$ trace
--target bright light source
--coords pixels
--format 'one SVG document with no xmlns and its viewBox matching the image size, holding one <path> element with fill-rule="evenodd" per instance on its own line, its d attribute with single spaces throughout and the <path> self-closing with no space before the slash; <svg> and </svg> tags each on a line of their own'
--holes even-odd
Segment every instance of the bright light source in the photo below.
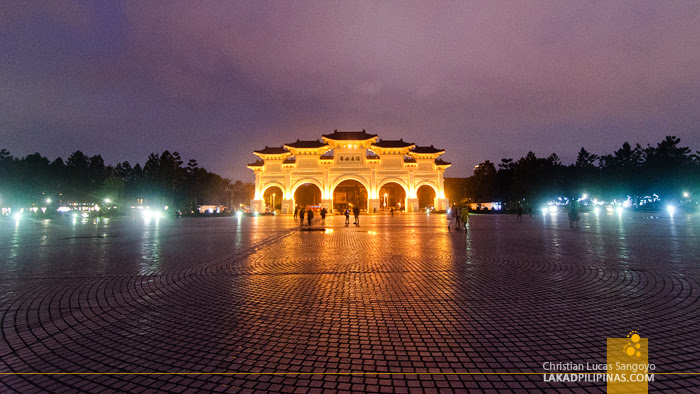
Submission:
<svg viewBox="0 0 700 394">
<path fill-rule="evenodd" d="M 236 216 L 239 217 L 241 217 L 243 213 L 243 212 L 239 210 L 239 211 L 236 212 Z"/>
<path fill-rule="evenodd" d="M 599 207 L 595 207 L 594 209 L 594 213 L 597 215 L 599 215 L 600 211 L 600 208 Z"/>
<path fill-rule="evenodd" d="M 19 221 L 21 219 L 22 215 L 21 213 L 17 213 L 14 215 L 14 219 L 17 221 Z"/>
<path fill-rule="evenodd" d="M 622 206 L 618 206 L 616 209 L 616 211 L 618 215 L 622 215 L 622 214 L 624 210 L 624 208 Z"/>
<path fill-rule="evenodd" d="M 675 212 L 676 208 L 676 207 L 672 205 L 668 205 L 667 208 L 668 211 L 670 216 L 673 216 Z"/>
<path fill-rule="evenodd" d="M 613 206 L 607 206 L 606 209 L 607 212 L 610 213 L 614 213 L 615 209 Z"/>
<path fill-rule="evenodd" d="M 49 198 L 47 200 L 46 198 L 46 203 L 49 204 L 50 204 L 52 200 Z"/>
<path fill-rule="evenodd" d="M 542 212 L 545 216 L 549 211 L 547 207 L 543 207 L 545 208 L 542 208 Z"/>
<path fill-rule="evenodd" d="M 557 207 L 555 206 L 551 206 L 549 209 L 550 213 L 555 214 L 557 213 Z"/>
<path fill-rule="evenodd" d="M 687 198 L 689 197 L 689 193 L 688 192 L 684 192 L 683 195 L 686 199 Z"/>
<path fill-rule="evenodd" d="M 81 217 L 85 218 L 89 217 L 89 214 L 85 212 L 84 211 L 81 215 Z"/>
<path fill-rule="evenodd" d="M 588 198 L 588 195 L 584 193 L 582 197 L 583 201 L 584 200 Z"/>
<path fill-rule="evenodd" d="M 104 199 L 104 202 L 108 204 L 112 202 L 111 201 L 109 198 L 105 198 L 107 199 Z"/>
</svg>

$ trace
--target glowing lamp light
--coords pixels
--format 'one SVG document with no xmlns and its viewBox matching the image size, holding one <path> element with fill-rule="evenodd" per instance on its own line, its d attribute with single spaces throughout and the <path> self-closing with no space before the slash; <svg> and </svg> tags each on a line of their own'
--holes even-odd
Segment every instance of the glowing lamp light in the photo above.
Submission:
<svg viewBox="0 0 700 394">
<path fill-rule="evenodd" d="M 546 207 L 545 206 L 542 210 L 542 212 L 545 216 L 549 211 L 547 207 Z"/>
<path fill-rule="evenodd" d="M 667 208 L 667 210 L 670 216 L 673 216 L 675 212 L 676 208 L 676 207 L 672 205 L 668 205 Z"/>
<path fill-rule="evenodd" d="M 242 215 L 243 214 L 242 211 L 241 212 L 240 210 L 236 212 L 236 216 L 240 218 Z"/>
<path fill-rule="evenodd" d="M 550 213 L 555 214 L 557 213 L 557 207 L 555 206 L 551 206 L 549 209 Z"/>
<path fill-rule="evenodd" d="M 686 199 L 687 198 L 689 197 L 689 193 L 688 192 L 684 192 L 683 195 Z"/>
<path fill-rule="evenodd" d="M 587 194 L 583 194 L 582 199 L 583 200 L 587 199 L 588 197 L 588 195 Z"/>
<path fill-rule="evenodd" d="M 618 215 L 622 215 L 622 214 L 624 210 L 624 208 L 622 206 L 618 206 L 616 209 L 616 211 Z"/>
<path fill-rule="evenodd" d="M 21 220 L 22 216 L 22 214 L 21 213 L 17 213 L 14 215 L 14 219 L 17 221 Z"/>
<path fill-rule="evenodd" d="M 599 207 L 595 207 L 594 210 L 595 215 L 599 215 L 600 212 L 600 208 Z"/>
</svg>

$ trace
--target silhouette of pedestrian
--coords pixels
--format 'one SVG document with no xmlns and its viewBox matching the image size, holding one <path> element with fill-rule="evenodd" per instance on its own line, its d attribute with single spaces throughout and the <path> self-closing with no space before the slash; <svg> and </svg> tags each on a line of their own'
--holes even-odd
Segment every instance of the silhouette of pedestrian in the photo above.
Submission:
<svg viewBox="0 0 700 394">
<path fill-rule="evenodd" d="M 467 232 L 468 231 L 467 226 L 469 219 L 469 209 L 467 206 L 465 206 L 460 209 L 462 223 L 464 226 L 465 232 Z"/>
<path fill-rule="evenodd" d="M 519 202 L 516 207 L 517 221 L 521 221 L 522 220 L 523 208 L 521 204 Z"/>
<path fill-rule="evenodd" d="M 300 207 L 299 210 L 300 226 L 303 226 L 304 224 L 304 213 L 305 213 L 304 209 Z"/>
<path fill-rule="evenodd" d="M 322 224 L 325 225 L 325 220 L 327 211 L 326 211 L 325 207 L 321 209 L 320 213 L 322 220 Z"/>
<path fill-rule="evenodd" d="M 314 216 L 313 210 L 310 208 L 309 207 L 307 214 L 308 227 L 309 226 L 311 226 L 312 222 L 312 220 Z"/>
<path fill-rule="evenodd" d="M 346 208 L 345 213 L 345 225 L 349 225 L 350 209 L 348 208 Z"/>
<path fill-rule="evenodd" d="M 460 206 L 456 206 L 454 212 L 454 216 L 456 224 L 456 231 L 461 231 L 461 222 L 460 224 L 461 217 L 461 213 L 462 209 Z"/>
<path fill-rule="evenodd" d="M 299 207 L 295 206 L 294 211 L 294 219 L 297 219 L 298 213 L 298 208 Z"/>
<path fill-rule="evenodd" d="M 392 218 L 394 215 L 394 209 L 395 208 L 391 207 L 390 211 Z"/>
<path fill-rule="evenodd" d="M 447 226 L 448 232 L 451 231 L 450 228 L 450 224 L 454 216 L 454 206 L 452 206 L 452 208 L 448 211 L 447 220 Z"/>
<path fill-rule="evenodd" d="M 355 220 L 354 224 L 358 226 L 359 226 L 359 221 L 360 209 L 357 205 L 353 207 L 353 211 Z"/>
<path fill-rule="evenodd" d="M 570 222 L 570 228 L 579 228 L 579 220 L 580 220 L 577 203 L 578 202 L 571 198 L 570 203 L 569 214 L 568 214 Z"/>
</svg>

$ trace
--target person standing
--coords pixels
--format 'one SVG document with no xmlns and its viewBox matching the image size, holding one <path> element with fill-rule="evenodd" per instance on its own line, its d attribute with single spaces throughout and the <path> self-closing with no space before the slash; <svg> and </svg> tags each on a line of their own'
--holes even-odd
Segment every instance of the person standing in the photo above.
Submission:
<svg viewBox="0 0 700 394">
<path fill-rule="evenodd" d="M 349 221 L 350 211 L 349 206 L 345 211 L 345 225 L 349 225 Z"/>
<path fill-rule="evenodd" d="M 294 219 L 296 220 L 297 218 L 299 209 L 298 206 L 295 206 L 294 211 Z"/>
<path fill-rule="evenodd" d="M 522 220 L 523 208 L 521 204 L 519 202 L 516 207 L 517 221 L 521 221 Z"/>
<path fill-rule="evenodd" d="M 355 220 L 354 224 L 358 226 L 359 226 L 359 221 L 360 209 L 357 205 L 353 207 L 353 211 Z"/>
<path fill-rule="evenodd" d="M 570 224 L 570 228 L 579 228 L 579 214 L 578 210 L 577 201 L 573 199 L 570 200 L 569 216 Z"/>
<path fill-rule="evenodd" d="M 325 207 L 321 209 L 320 213 L 322 221 L 322 224 L 325 225 L 325 220 L 327 211 L 326 211 Z"/>
<path fill-rule="evenodd" d="M 310 207 L 307 212 L 307 216 L 308 226 L 311 226 L 312 222 L 312 220 L 314 216 L 313 210 Z"/>
<path fill-rule="evenodd" d="M 456 205 L 453 205 L 449 211 L 448 212 L 447 221 L 447 225 L 448 233 L 451 229 L 450 228 L 450 225 L 453 219 L 456 215 Z"/>
<path fill-rule="evenodd" d="M 454 210 L 454 215 L 456 226 L 456 231 L 461 231 L 461 226 L 460 222 L 461 216 L 461 211 L 464 209 L 457 205 Z"/>
<path fill-rule="evenodd" d="M 304 224 L 304 209 L 300 207 L 299 210 L 300 224 L 300 226 L 303 226 Z"/>
<path fill-rule="evenodd" d="M 467 226 L 469 219 L 469 209 L 467 206 L 463 206 L 465 207 L 462 207 L 460 212 L 462 223 L 464 226 L 465 232 L 468 231 Z"/>
</svg>

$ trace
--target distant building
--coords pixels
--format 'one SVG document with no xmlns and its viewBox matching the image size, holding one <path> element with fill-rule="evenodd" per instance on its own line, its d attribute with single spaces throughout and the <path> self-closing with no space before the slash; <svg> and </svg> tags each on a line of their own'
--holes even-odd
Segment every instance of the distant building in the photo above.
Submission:
<svg viewBox="0 0 700 394">
<path fill-rule="evenodd" d="M 198 209 L 200 213 L 221 213 L 226 211 L 227 207 L 223 205 L 200 205 L 199 204 Z"/>
<path fill-rule="evenodd" d="M 502 203 L 500 202 L 483 202 L 479 203 L 472 203 L 468 204 L 471 211 L 472 210 L 476 210 L 474 211 L 483 210 L 501 210 L 502 208 Z"/>
<path fill-rule="evenodd" d="M 251 202 L 251 208 L 258 212 L 264 211 L 266 205 L 281 206 L 282 213 L 292 212 L 295 205 L 295 193 L 301 185 L 315 185 L 320 192 L 320 205 L 328 210 L 339 209 L 355 204 L 371 212 L 392 208 L 410 211 L 419 211 L 419 194 L 424 196 L 426 187 L 435 197 L 429 202 L 438 210 L 445 210 L 449 204 L 444 192 L 444 172 L 451 164 L 439 158 L 445 151 L 431 146 L 420 146 L 401 140 L 379 140 L 378 136 L 364 131 L 335 131 L 322 137 L 322 141 L 297 141 L 277 147 L 268 147 L 254 152 L 260 159 L 247 166 L 255 172 L 255 197 Z M 273 187 L 278 188 L 271 199 L 267 190 Z"/>
</svg>

